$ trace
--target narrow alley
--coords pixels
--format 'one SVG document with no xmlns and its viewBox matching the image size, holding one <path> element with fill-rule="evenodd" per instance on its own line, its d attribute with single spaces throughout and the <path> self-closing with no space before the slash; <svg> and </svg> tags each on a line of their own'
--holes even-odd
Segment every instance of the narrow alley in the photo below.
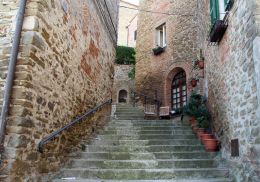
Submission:
<svg viewBox="0 0 260 182">
<path fill-rule="evenodd" d="M 0 0 L 0 181 L 7 182 L 153 182 L 260 182 L 260 0 L 92 0 Z"/>
</svg>

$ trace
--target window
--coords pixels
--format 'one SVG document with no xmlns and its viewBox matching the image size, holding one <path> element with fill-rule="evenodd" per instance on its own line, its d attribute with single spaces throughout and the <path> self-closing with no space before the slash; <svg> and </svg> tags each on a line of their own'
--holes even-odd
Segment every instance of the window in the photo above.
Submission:
<svg viewBox="0 0 260 182">
<path fill-rule="evenodd" d="M 214 24 L 217 20 L 223 20 L 225 16 L 226 12 L 225 10 L 230 0 L 210 0 L 210 8 L 211 22 L 213 26 Z"/>
<path fill-rule="evenodd" d="M 134 33 L 134 39 L 136 42 L 137 36 L 137 30 L 135 30 Z"/>
<path fill-rule="evenodd" d="M 164 24 L 156 28 L 156 45 L 161 47 L 165 47 L 166 45 L 166 24 Z"/>
</svg>

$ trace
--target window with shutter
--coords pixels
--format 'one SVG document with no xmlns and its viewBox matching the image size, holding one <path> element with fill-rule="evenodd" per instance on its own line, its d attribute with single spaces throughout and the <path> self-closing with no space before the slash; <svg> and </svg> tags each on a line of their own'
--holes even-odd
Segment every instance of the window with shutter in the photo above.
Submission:
<svg viewBox="0 0 260 182">
<path fill-rule="evenodd" d="M 220 16 L 219 11 L 219 1 L 217 0 L 210 0 L 210 10 L 211 20 L 212 26 L 219 18 L 219 14 Z"/>
</svg>

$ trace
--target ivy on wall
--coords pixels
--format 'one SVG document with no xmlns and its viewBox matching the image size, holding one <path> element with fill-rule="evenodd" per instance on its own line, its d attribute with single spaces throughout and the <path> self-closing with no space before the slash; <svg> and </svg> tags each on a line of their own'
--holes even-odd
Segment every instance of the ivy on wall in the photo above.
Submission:
<svg viewBox="0 0 260 182">
<path fill-rule="evenodd" d="M 121 46 L 117 46 L 116 51 L 116 58 L 115 62 L 116 64 L 127 65 L 133 65 L 132 69 L 129 71 L 128 76 L 129 78 L 133 80 L 135 77 L 135 66 L 134 66 L 136 62 L 135 55 L 136 54 L 135 49 L 131 47 Z"/>
<path fill-rule="evenodd" d="M 116 51 L 116 58 L 115 62 L 116 64 L 129 65 L 134 65 L 135 63 L 135 53 L 136 55 L 135 49 L 131 47 L 121 46 L 117 46 Z"/>
</svg>

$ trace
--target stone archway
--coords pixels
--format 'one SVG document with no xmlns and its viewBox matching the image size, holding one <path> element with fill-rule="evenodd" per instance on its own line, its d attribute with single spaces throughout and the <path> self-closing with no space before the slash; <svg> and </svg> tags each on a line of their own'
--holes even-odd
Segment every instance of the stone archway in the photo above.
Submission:
<svg viewBox="0 0 260 182">
<path fill-rule="evenodd" d="M 125 90 L 120 90 L 118 94 L 118 103 L 127 103 L 128 97 L 128 92 Z"/>
<path fill-rule="evenodd" d="M 172 83 L 173 79 L 179 72 L 184 71 L 185 71 L 186 75 L 186 82 L 187 80 L 187 83 L 191 76 L 191 66 L 190 62 L 178 62 L 178 66 L 177 64 L 172 65 L 164 75 L 163 88 L 163 97 L 162 102 L 163 106 L 167 106 L 171 107 L 172 103 L 171 97 L 172 95 Z M 190 92 L 191 91 L 187 90 L 188 93 L 187 93 L 189 96 Z"/>
</svg>

